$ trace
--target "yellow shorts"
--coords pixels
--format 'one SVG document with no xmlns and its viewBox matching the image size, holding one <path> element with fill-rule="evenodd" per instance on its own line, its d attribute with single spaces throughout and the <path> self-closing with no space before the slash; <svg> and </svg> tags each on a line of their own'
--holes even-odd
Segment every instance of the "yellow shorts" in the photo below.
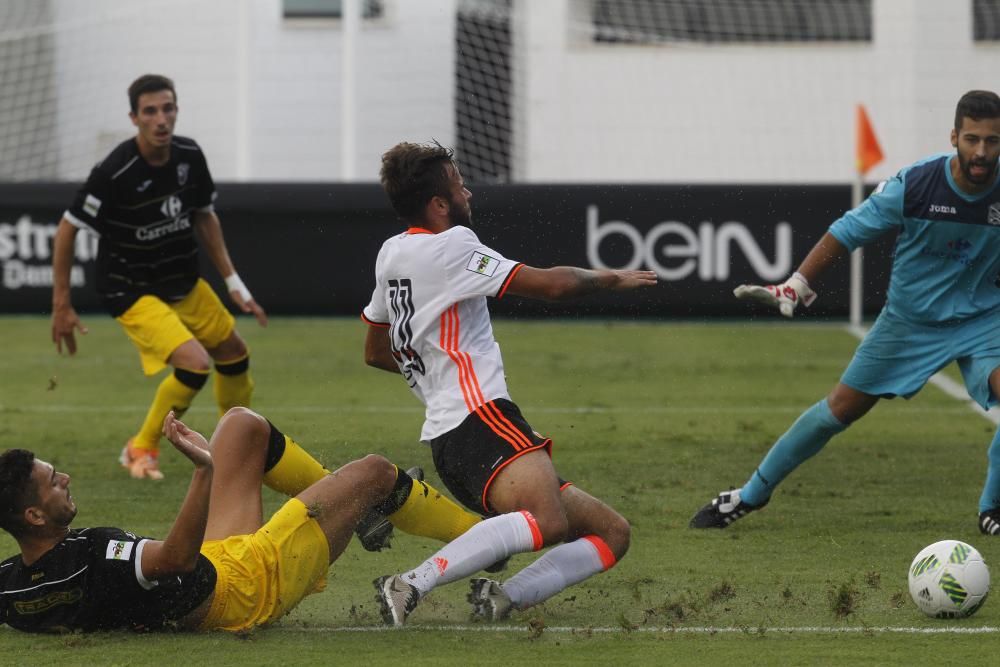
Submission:
<svg viewBox="0 0 1000 667">
<path fill-rule="evenodd" d="M 216 567 L 217 581 L 210 610 L 200 626 L 199 630 L 241 631 L 274 622 L 293 608 L 307 595 L 325 590 L 326 580 L 325 575 L 329 565 L 329 547 L 325 536 L 316 520 L 308 516 L 308 510 L 302 502 L 294 498 L 281 507 L 265 525 L 252 535 L 241 535 L 204 543 L 201 551 Z"/>
<path fill-rule="evenodd" d="M 174 303 L 167 303 L 155 296 L 143 295 L 124 313 L 116 318 L 139 351 L 143 370 L 147 376 L 156 374 L 167 366 L 166 360 L 182 344 L 193 338 L 209 349 L 217 347 L 230 336 L 235 326 L 235 320 L 206 281 L 199 278 L 194 287 L 183 299 Z"/>
</svg>

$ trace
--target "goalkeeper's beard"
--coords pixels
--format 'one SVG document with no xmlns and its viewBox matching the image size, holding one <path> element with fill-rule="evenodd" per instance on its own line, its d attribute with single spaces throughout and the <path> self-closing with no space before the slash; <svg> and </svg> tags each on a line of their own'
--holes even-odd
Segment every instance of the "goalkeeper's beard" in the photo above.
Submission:
<svg viewBox="0 0 1000 667">
<path fill-rule="evenodd" d="M 996 176 L 999 162 L 994 161 L 984 176 L 974 176 L 971 172 L 972 166 L 990 166 L 990 162 L 983 160 L 967 160 L 959 153 L 960 169 L 968 181 L 977 185 L 984 185 L 991 182 Z"/>
</svg>

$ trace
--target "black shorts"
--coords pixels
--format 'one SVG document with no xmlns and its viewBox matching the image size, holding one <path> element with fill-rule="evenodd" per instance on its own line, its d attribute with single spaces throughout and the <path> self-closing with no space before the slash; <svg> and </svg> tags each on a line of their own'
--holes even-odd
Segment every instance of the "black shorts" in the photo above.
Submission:
<svg viewBox="0 0 1000 667">
<path fill-rule="evenodd" d="M 489 486 L 499 471 L 510 462 L 528 452 L 543 448 L 551 455 L 551 440 L 534 432 L 514 403 L 505 399 L 496 399 L 481 406 L 454 429 L 430 441 L 435 467 L 446 488 L 464 505 L 475 512 L 486 515 L 494 514 L 486 501 Z"/>
</svg>

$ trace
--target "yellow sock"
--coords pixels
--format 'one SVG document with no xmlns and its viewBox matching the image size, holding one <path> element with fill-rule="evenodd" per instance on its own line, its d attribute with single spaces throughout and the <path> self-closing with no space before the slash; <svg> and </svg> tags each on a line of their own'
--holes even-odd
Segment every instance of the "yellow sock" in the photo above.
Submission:
<svg viewBox="0 0 1000 667">
<path fill-rule="evenodd" d="M 449 542 L 461 535 L 474 525 L 481 521 L 480 517 L 467 511 L 425 482 L 413 480 L 413 486 L 407 500 L 396 512 L 388 515 L 389 521 L 396 527 L 409 534 L 431 538 L 444 542 Z"/>
<path fill-rule="evenodd" d="M 254 387 L 254 383 L 249 372 L 249 358 L 247 354 L 240 359 L 222 363 L 216 362 L 215 367 L 216 372 L 213 383 L 214 395 L 220 411 L 220 415 L 224 415 L 230 408 L 240 406 L 249 407 Z"/>
<path fill-rule="evenodd" d="M 270 488 L 291 497 L 295 496 L 331 472 L 325 468 L 300 446 L 271 425 L 271 439 L 268 455 L 268 465 L 263 480 L 264 484 Z M 274 458 L 281 456 L 272 464 Z"/>
<path fill-rule="evenodd" d="M 160 384 L 142 425 L 132 442 L 133 447 L 154 452 L 158 451 L 164 419 L 169 411 L 173 410 L 180 417 L 190 406 L 192 400 L 207 380 L 208 373 L 178 368 L 168 375 Z"/>
</svg>

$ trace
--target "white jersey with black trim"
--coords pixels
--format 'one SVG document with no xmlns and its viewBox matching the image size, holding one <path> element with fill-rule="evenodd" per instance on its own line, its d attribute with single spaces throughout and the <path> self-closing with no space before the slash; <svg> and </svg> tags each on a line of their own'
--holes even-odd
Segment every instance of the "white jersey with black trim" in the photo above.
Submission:
<svg viewBox="0 0 1000 667">
<path fill-rule="evenodd" d="M 420 439 L 428 441 L 456 427 L 471 413 L 489 400 L 509 398 L 499 346 L 494 339 L 486 297 L 502 297 L 510 281 L 522 265 L 506 258 L 482 243 L 470 228 L 457 226 L 436 234 L 421 228 L 412 228 L 385 241 L 377 257 L 375 270 L 376 284 L 371 301 L 364 309 L 362 318 L 371 325 L 388 327 L 393 355 L 407 384 L 427 408 Z"/>
</svg>

